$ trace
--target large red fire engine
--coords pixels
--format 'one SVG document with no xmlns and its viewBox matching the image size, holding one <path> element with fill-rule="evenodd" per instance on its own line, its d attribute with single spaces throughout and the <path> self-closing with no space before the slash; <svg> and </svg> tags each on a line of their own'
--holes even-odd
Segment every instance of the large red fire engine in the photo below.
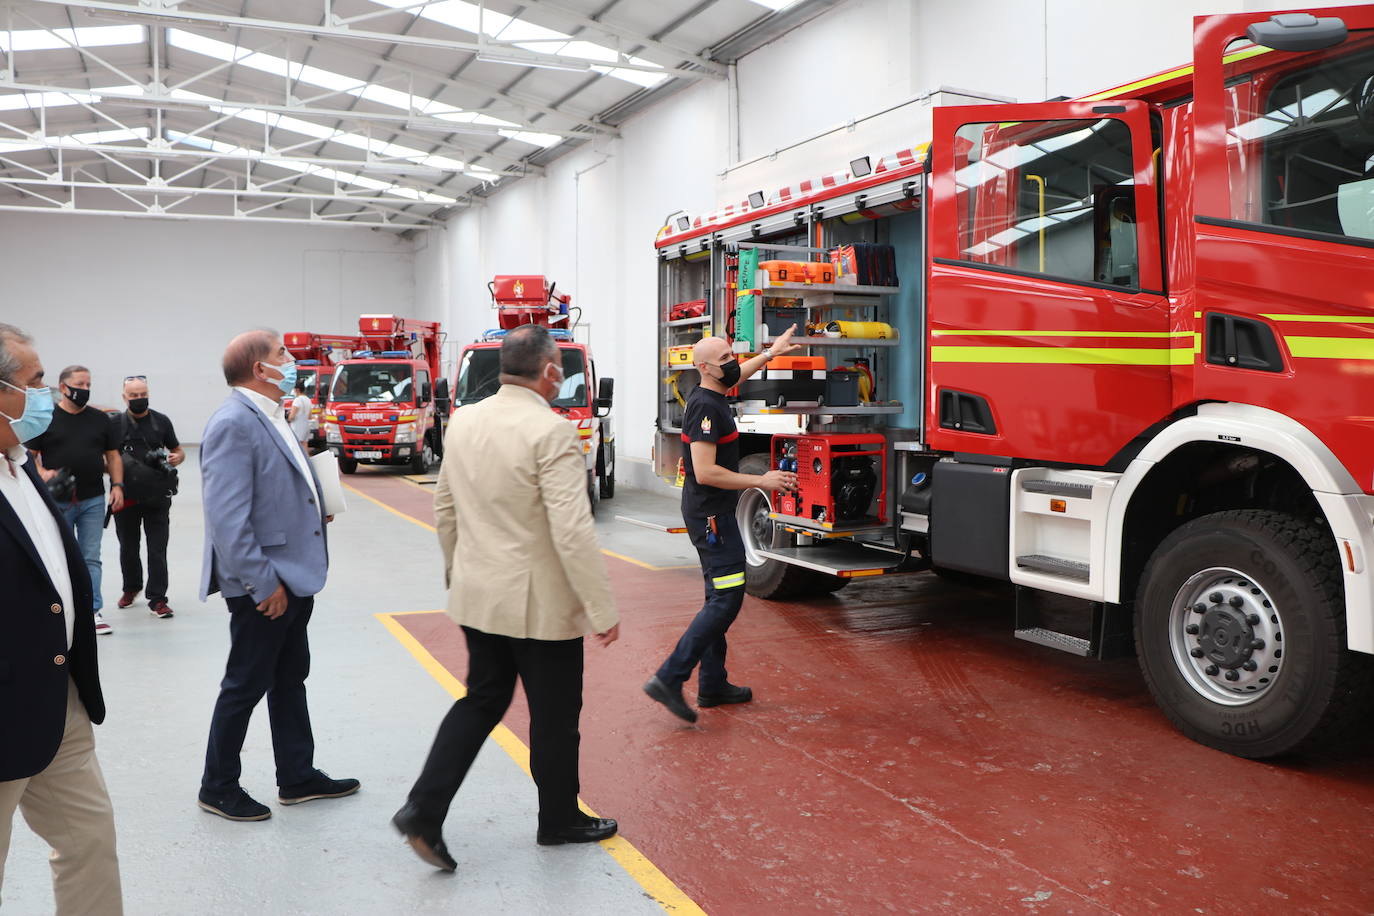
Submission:
<svg viewBox="0 0 1374 916">
<path fill-rule="evenodd" d="M 442 373 L 441 352 L 443 337 L 439 322 L 402 318 L 391 315 L 360 315 L 358 336 L 366 348 L 336 366 L 324 417 L 325 438 L 329 448 L 337 454 L 342 472 L 353 474 L 360 463 L 409 466 L 413 473 L 423 473 L 442 455 L 444 423 L 449 411 L 447 382 Z"/>
<path fill-rule="evenodd" d="M 573 313 L 581 311 L 571 304 L 571 296 L 555 292 L 555 285 L 540 275 L 497 276 L 488 286 L 498 315 L 498 327 L 486 332 L 480 340 L 466 346 L 461 354 L 458 375 L 454 388 L 454 410 L 486 398 L 499 389 L 499 347 L 507 331 L 528 323 L 548 327 L 561 353 L 564 388 L 550 406 L 575 426 L 579 434 L 587 475 L 589 498 L 595 506 L 597 498 L 612 498 L 615 487 L 615 443 L 610 411 L 612 406 L 614 381 L 609 378 L 598 378 L 590 347 L 575 340 Z"/>
<path fill-rule="evenodd" d="M 1241 756 L 1271 756 L 1354 729 L 1368 716 L 1374 643 L 1374 298 L 1374 5 L 1289 14 L 1241 13 L 1197 18 L 1194 64 L 1070 102 L 934 108 L 932 142 L 700 216 L 679 215 L 659 234 L 664 360 L 656 460 L 661 477 L 673 479 L 681 452 L 681 397 L 696 381 L 682 349 L 705 330 L 732 337 L 739 352 L 757 352 L 788 323 L 799 321 L 808 357 L 739 390 L 746 472 L 779 465 L 802 474 L 801 493 L 745 493 L 738 514 L 747 542 L 749 591 L 770 598 L 832 590 L 857 577 L 920 569 L 1008 580 L 1016 587 L 1016 636 L 1045 646 L 1098 657 L 1134 652 L 1158 705 L 1188 737 Z M 700 317 L 672 310 L 704 299 Z"/>
<path fill-rule="evenodd" d="M 318 334 L 311 332 L 289 332 L 284 335 L 285 346 L 295 359 L 298 367 L 298 379 L 313 404 L 309 427 L 310 435 L 308 443 L 312 450 L 324 449 L 325 445 L 321 422 L 335 367 L 341 361 L 366 348 L 366 344 L 358 336 Z"/>
</svg>

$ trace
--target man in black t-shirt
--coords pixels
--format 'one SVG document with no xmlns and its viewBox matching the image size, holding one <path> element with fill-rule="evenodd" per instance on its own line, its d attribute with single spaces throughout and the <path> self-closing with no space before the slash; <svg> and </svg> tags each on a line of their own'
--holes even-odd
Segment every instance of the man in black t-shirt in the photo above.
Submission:
<svg viewBox="0 0 1374 916">
<path fill-rule="evenodd" d="M 166 415 L 150 409 L 146 376 L 132 376 L 125 379 L 123 397 L 127 407 L 126 412 L 114 418 L 121 449 L 130 464 L 125 507 L 114 516 L 119 540 L 123 592 L 117 603 L 120 608 L 129 608 L 143 587 L 144 580 L 140 541 L 145 531 L 148 545 L 147 596 L 150 612 L 161 619 L 171 618 L 174 614 L 167 601 L 168 576 L 167 551 L 169 536 L 169 515 L 176 478 L 149 460 L 149 454 L 160 449 L 167 449 L 166 463 L 175 468 L 184 461 L 185 454 L 178 441 L 171 421 Z"/>
<path fill-rule="evenodd" d="M 796 488 L 796 473 L 772 470 L 763 475 L 739 474 L 739 434 L 725 393 L 766 365 L 772 359 L 800 348 L 791 342 L 795 324 L 763 353 L 741 364 L 733 355 L 730 343 L 719 337 L 704 338 L 694 346 L 693 359 L 701 380 L 687 400 L 682 426 L 685 478 L 682 500 L 684 523 L 701 560 L 707 600 L 662 666 L 643 688 L 647 694 L 681 718 L 694 723 L 698 714 L 683 699 L 682 686 L 699 664 L 698 705 L 703 708 L 751 701 L 751 688 L 729 684 L 725 667 L 726 631 L 739 613 L 744 598 L 745 550 L 735 515 L 739 491 L 756 488 L 768 491 Z"/>
<path fill-rule="evenodd" d="M 52 480 L 60 470 L 69 470 L 75 481 L 74 495 L 59 504 L 65 520 L 72 525 L 92 582 L 96 633 L 107 636 L 112 630 L 101 614 L 101 546 L 106 508 L 104 477 L 108 472 L 111 480 L 109 507 L 117 513 L 123 506 L 123 467 L 118 451 L 119 443 L 109 417 L 101 410 L 87 406 L 91 385 L 91 373 L 85 366 L 74 365 L 64 368 L 58 377 L 62 397 L 48 430 L 24 445 L 38 456 L 37 467 L 45 483 Z"/>
</svg>

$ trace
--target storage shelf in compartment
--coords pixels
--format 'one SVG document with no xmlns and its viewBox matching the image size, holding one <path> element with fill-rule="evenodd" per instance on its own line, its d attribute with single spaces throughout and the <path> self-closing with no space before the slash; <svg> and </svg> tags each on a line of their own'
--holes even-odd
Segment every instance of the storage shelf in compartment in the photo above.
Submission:
<svg viewBox="0 0 1374 916">
<path fill-rule="evenodd" d="M 806 336 L 793 338 L 793 343 L 806 347 L 842 347 L 857 348 L 880 347 L 894 347 L 899 345 L 900 339 L 884 338 L 839 338 Z M 774 342 L 778 338 L 766 338 L 761 342 L 765 346 Z"/>
<path fill-rule="evenodd" d="M 905 409 L 903 404 L 887 402 L 889 403 L 854 406 L 802 406 L 764 407 L 741 410 L 740 414 L 775 415 L 786 415 L 790 414 L 805 415 L 856 416 L 891 415 L 901 414 Z"/>
<path fill-rule="evenodd" d="M 697 371 L 694 365 L 665 364 L 662 367 L 664 372 Z"/>
<path fill-rule="evenodd" d="M 765 298 L 776 294 L 785 296 L 806 295 L 837 295 L 876 296 L 896 294 L 901 291 L 899 287 L 850 285 L 846 284 L 808 284 L 786 283 L 777 284 L 766 282 L 766 272 L 761 272 L 760 282 L 756 287 Z"/>
<path fill-rule="evenodd" d="M 871 517 L 857 523 L 847 524 L 831 524 L 819 522 L 813 519 L 786 515 L 776 512 L 769 512 L 769 519 L 777 521 L 788 527 L 803 529 L 820 537 L 836 538 L 853 536 L 859 534 L 879 532 L 891 530 L 891 526 L 885 524 L 878 519 Z"/>
<path fill-rule="evenodd" d="M 670 321 L 666 322 L 666 326 L 671 328 L 678 327 L 696 326 L 709 324 L 712 320 L 712 316 L 700 316 L 702 317 L 689 318 Z"/>
</svg>

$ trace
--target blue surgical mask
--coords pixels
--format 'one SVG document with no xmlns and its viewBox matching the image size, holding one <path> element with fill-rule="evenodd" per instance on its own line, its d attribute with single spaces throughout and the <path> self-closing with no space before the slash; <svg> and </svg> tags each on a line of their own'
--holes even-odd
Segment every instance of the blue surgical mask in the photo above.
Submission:
<svg viewBox="0 0 1374 916">
<path fill-rule="evenodd" d="M 284 395 L 291 395 L 297 382 L 297 363 L 293 360 L 279 365 L 275 365 L 264 362 L 260 365 L 280 372 L 283 377 L 275 382 Z"/>
<path fill-rule="evenodd" d="M 54 403 L 50 388 L 21 388 L 1 379 L 0 384 L 25 393 L 25 408 L 20 417 L 16 419 L 0 411 L 0 416 L 8 420 L 12 430 L 20 442 L 28 441 L 44 433 L 52 422 Z"/>
</svg>

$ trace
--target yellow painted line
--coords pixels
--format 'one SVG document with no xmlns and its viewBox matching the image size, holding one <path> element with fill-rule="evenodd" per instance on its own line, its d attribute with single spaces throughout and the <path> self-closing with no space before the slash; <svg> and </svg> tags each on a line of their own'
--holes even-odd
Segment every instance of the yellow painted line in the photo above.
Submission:
<svg viewBox="0 0 1374 916">
<path fill-rule="evenodd" d="M 1278 322 L 1331 323 L 1374 324 L 1374 315 L 1327 315 L 1287 314 L 1262 314 L 1261 317 Z"/>
<path fill-rule="evenodd" d="M 619 835 L 599 843 L 636 882 L 668 913 L 705 915 L 705 911 L 692 900 L 656 866 L 625 838 Z M 465 686 L 450 672 L 403 626 L 394 619 L 396 613 L 376 613 L 376 617 L 438 683 L 457 701 L 466 695 Z M 497 724 L 490 737 L 517 763 L 527 776 L 532 778 L 529 749 L 505 724 Z M 591 817 L 599 816 L 579 797 L 579 807 Z"/>
<path fill-rule="evenodd" d="M 1193 347 L 1148 349 L 1138 348 L 1026 347 L 931 346 L 931 361 L 946 363 L 994 363 L 1068 365 L 1188 365 L 1194 362 Z"/>
<path fill-rule="evenodd" d="M 1374 360 L 1374 338 L 1315 337 L 1285 336 L 1285 340 L 1292 355 L 1299 358 L 1312 358 L 1366 360 Z"/>
<path fill-rule="evenodd" d="M 1044 330 L 933 330 L 930 335 L 937 337 L 952 336 L 961 337 L 972 336 L 1043 337 L 1130 338 L 1162 339 L 1188 337 L 1193 333 L 1189 331 L 1169 332 L 1121 332 L 1062 330 L 1058 331 Z"/>
<path fill-rule="evenodd" d="M 398 510 L 350 485 L 345 483 L 344 488 L 370 502 L 397 516 L 421 527 L 433 533 L 437 531 L 435 527 L 412 516 Z M 698 565 L 668 566 L 656 566 L 603 548 L 603 554 L 641 567 L 653 571 L 661 571 L 683 569 L 699 569 Z"/>
</svg>

